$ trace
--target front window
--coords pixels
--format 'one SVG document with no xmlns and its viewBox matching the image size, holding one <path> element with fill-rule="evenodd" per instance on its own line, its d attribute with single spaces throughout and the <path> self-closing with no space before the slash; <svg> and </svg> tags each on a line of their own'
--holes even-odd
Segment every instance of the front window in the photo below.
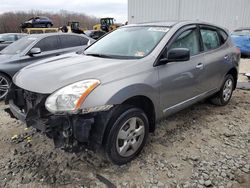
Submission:
<svg viewBox="0 0 250 188">
<path fill-rule="evenodd" d="M 169 27 L 147 27 L 131 27 L 121 28 L 109 34 L 95 43 L 86 50 L 85 51 L 85 55 L 95 55 L 100 57 L 115 58 L 133 59 L 138 58 L 142 58 L 150 54 L 157 45 L 169 30 Z"/>
<path fill-rule="evenodd" d="M 10 54 L 8 55 L 20 54 L 22 52 L 38 38 L 32 37 L 24 37 L 22 38 L 14 43 L 13 43 L 5 48 L 1 51 L 0 52 L 2 54 Z"/>
<path fill-rule="evenodd" d="M 199 53 L 200 53 L 200 46 L 199 37 L 198 33 L 196 29 L 191 29 L 184 31 L 172 44 L 169 49 L 178 48 L 186 48 L 190 50 L 190 54 L 191 56 L 196 55 Z"/>
</svg>

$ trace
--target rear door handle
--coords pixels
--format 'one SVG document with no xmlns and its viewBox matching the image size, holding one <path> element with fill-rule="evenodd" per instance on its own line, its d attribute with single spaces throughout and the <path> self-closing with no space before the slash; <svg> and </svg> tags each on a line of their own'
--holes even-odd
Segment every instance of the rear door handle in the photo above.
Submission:
<svg viewBox="0 0 250 188">
<path fill-rule="evenodd" d="M 198 69 L 202 70 L 204 67 L 203 63 L 200 63 L 196 65 L 196 69 Z"/>
</svg>

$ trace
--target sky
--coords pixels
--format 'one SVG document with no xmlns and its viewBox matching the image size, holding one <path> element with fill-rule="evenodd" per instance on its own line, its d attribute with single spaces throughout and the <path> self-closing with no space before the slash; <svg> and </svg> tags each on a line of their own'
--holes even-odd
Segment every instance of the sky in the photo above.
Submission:
<svg viewBox="0 0 250 188">
<path fill-rule="evenodd" d="M 0 13 L 12 11 L 21 11 L 34 10 L 51 11 L 56 12 L 61 10 L 65 10 L 70 11 L 82 13 L 98 17 L 114 17 L 118 23 L 125 23 L 127 20 L 127 0 L 0 0 Z"/>
</svg>

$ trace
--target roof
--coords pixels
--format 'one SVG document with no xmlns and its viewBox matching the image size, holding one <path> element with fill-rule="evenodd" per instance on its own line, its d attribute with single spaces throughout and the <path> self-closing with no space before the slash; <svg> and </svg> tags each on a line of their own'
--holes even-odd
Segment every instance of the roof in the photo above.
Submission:
<svg viewBox="0 0 250 188">
<path fill-rule="evenodd" d="M 32 34 L 28 35 L 28 37 L 43 38 L 48 36 L 63 35 L 72 35 L 79 36 L 79 34 L 69 33 L 56 32 L 54 33 L 46 33 L 36 34 Z"/>
<path fill-rule="evenodd" d="M 215 24 L 212 24 L 207 22 L 196 20 L 183 20 L 179 21 L 174 21 L 158 22 L 141 23 L 135 24 L 130 24 L 123 27 L 143 26 L 148 26 L 165 27 L 172 27 L 178 24 L 182 25 L 183 27 L 183 25 L 194 24 L 201 24 L 208 25 L 223 29 L 226 31 L 228 30 L 224 28 Z"/>
</svg>

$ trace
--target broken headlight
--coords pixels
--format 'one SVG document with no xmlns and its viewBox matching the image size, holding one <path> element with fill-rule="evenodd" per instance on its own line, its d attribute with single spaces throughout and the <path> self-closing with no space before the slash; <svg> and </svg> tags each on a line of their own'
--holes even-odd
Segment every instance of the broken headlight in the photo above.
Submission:
<svg viewBox="0 0 250 188">
<path fill-rule="evenodd" d="M 49 96 L 46 101 L 45 105 L 48 111 L 52 113 L 58 113 L 67 112 L 74 113 L 78 111 L 86 98 L 100 83 L 100 81 L 95 79 L 89 79 L 91 80 L 86 80 L 78 82 L 75 83 L 67 86 L 61 89 L 60 89 Z"/>
</svg>

